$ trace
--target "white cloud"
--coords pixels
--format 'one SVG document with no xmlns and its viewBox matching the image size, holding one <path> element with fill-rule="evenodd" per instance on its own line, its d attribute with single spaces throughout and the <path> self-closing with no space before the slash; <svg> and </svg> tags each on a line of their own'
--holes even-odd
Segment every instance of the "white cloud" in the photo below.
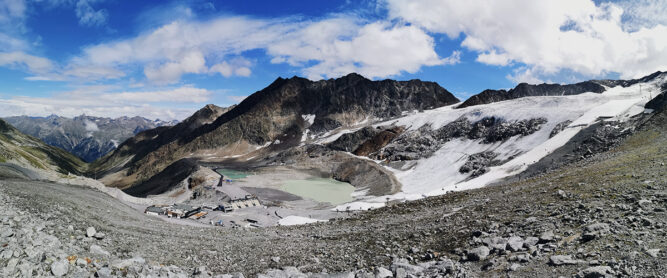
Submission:
<svg viewBox="0 0 667 278">
<path fill-rule="evenodd" d="M 301 30 L 289 34 L 281 40 L 268 46 L 268 53 L 279 58 L 274 62 L 286 62 L 292 65 L 301 65 L 315 61 L 315 65 L 306 67 L 303 71 L 310 79 L 320 79 L 326 77 L 334 77 L 353 72 L 357 72 L 370 78 L 385 77 L 398 74 L 403 71 L 414 73 L 424 66 L 440 65 L 444 63 L 435 52 L 433 39 L 417 27 L 400 25 L 396 26 L 386 22 L 379 22 L 358 26 L 351 20 L 344 18 L 337 18 L 312 24 Z"/>
<path fill-rule="evenodd" d="M 94 26 L 100 26 L 106 24 L 108 16 L 108 12 L 104 9 L 95 10 L 90 4 L 97 1 L 83 0 L 79 0 L 76 4 L 75 11 L 76 15 L 79 19 L 79 24 L 85 26 L 93 27 Z"/>
<path fill-rule="evenodd" d="M 186 86 L 165 90 L 149 91 L 132 91 L 112 92 L 117 88 L 113 86 L 86 86 L 73 91 L 59 94 L 49 97 L 36 97 L 16 96 L 8 98 L 0 98 L 0 116 L 28 115 L 35 116 L 47 116 L 51 114 L 72 117 L 82 114 L 109 117 L 134 116 L 142 116 L 155 119 L 183 119 L 191 115 L 197 109 L 177 108 L 170 107 L 169 103 L 190 103 L 196 106 L 209 101 L 213 92 L 203 89 Z"/>
<path fill-rule="evenodd" d="M 168 84 L 177 82 L 183 73 L 202 73 L 207 71 L 206 62 L 202 53 L 198 51 L 194 51 L 183 54 L 183 56 L 175 62 L 168 62 L 158 66 L 148 66 L 144 69 L 144 73 L 149 80 L 158 84 Z"/>
<path fill-rule="evenodd" d="M 53 67 L 52 62 L 48 59 L 27 54 L 23 52 L 17 51 L 12 52 L 0 52 L 0 66 L 6 66 L 24 68 L 28 71 L 32 73 L 45 73 L 50 71 Z"/>
<path fill-rule="evenodd" d="M 291 19 L 257 19 L 237 17 L 222 17 L 206 21 L 181 20 L 172 22 L 133 38 L 86 47 L 82 55 L 72 60 L 72 64 L 114 67 L 125 65 L 144 65 L 144 73 L 149 80 L 159 84 L 168 84 L 178 82 L 183 73 L 193 73 L 216 72 L 225 77 L 236 76 L 249 76 L 252 72 L 250 63 L 240 63 L 229 57 L 240 57 L 244 51 L 259 49 L 266 51 L 274 63 L 285 63 L 302 68 L 303 74 L 314 79 L 339 76 L 354 71 L 370 77 L 385 77 L 405 72 L 414 73 L 422 67 L 456 63 L 458 55 L 442 60 L 434 50 L 434 40 L 420 28 L 386 22 L 364 23 L 355 17 L 341 16 L 314 21 L 303 21 Z"/>
<path fill-rule="evenodd" d="M 231 62 L 223 61 L 215 65 L 210 68 L 210 72 L 214 73 L 218 73 L 224 77 L 240 76 L 245 77 L 250 76 L 251 72 L 250 68 L 252 64 L 251 62 L 245 59 L 241 58 L 237 58 L 230 61 Z"/>
<path fill-rule="evenodd" d="M 478 53 L 477 62 L 495 65 L 510 65 L 516 63 L 526 65 L 525 72 L 518 72 L 513 76 L 518 80 L 552 76 L 564 70 L 568 70 L 586 76 L 600 76 L 613 72 L 620 73 L 622 78 L 634 78 L 659 70 L 665 70 L 667 61 L 667 26 L 655 23 L 649 28 L 641 28 L 635 31 L 627 31 L 628 21 L 622 21 L 624 11 L 619 6 L 607 3 L 598 5 L 589 0 L 547 0 L 543 1 L 525 0 L 492 1 L 486 0 L 469 0 L 464 2 L 453 0 L 387 0 L 390 18 L 399 18 L 431 32 L 447 34 L 450 38 L 456 38 L 463 33 L 465 37 L 461 46 Z M 627 9 L 626 13 L 638 11 Z"/>
</svg>

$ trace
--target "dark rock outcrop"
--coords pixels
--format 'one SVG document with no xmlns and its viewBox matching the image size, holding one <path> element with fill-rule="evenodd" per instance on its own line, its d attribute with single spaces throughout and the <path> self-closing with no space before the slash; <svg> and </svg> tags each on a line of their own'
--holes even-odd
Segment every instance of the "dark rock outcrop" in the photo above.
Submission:
<svg viewBox="0 0 667 278">
<path fill-rule="evenodd" d="M 376 152 L 388 144 L 395 138 L 402 133 L 406 129 L 403 127 L 395 127 L 380 131 L 380 132 L 359 146 L 354 152 L 355 155 L 362 156 L 367 156 L 371 153 Z"/>
<path fill-rule="evenodd" d="M 434 130 L 428 125 L 423 126 L 414 131 L 404 133 L 378 152 L 373 154 L 374 158 L 391 161 L 414 160 L 430 156 L 447 142 L 456 138 L 465 138 L 473 140 L 480 139 L 487 144 L 506 140 L 514 136 L 526 136 L 538 131 L 547 120 L 543 118 L 530 119 L 510 122 L 494 117 L 486 117 L 476 122 L 472 123 L 466 118 L 460 118 L 438 129 Z"/>
<path fill-rule="evenodd" d="M 666 83 L 662 85 L 660 89 L 660 93 L 648 102 L 646 103 L 645 108 L 655 110 L 655 112 L 660 112 L 664 111 L 667 107 L 667 83 Z"/>
<path fill-rule="evenodd" d="M 388 128 L 380 127 L 374 128 L 370 127 L 366 127 L 354 132 L 344 134 L 333 142 L 326 144 L 329 148 L 340 151 L 352 152 L 356 155 L 362 156 L 366 156 L 374 152 L 378 151 L 385 146 L 404 131 L 404 127 L 394 127 Z"/>
<path fill-rule="evenodd" d="M 362 144 L 367 140 L 377 135 L 380 131 L 372 127 L 365 127 L 354 132 L 344 134 L 334 141 L 326 145 L 331 149 L 341 151 L 352 152 L 358 148 Z"/>
<path fill-rule="evenodd" d="M 573 122 L 569 120 L 567 120 L 557 124 L 552 130 L 550 133 L 549 139 L 553 137 L 562 131 L 569 125 Z"/>
<path fill-rule="evenodd" d="M 470 178 L 477 177 L 487 172 L 489 166 L 497 165 L 497 161 L 493 160 L 497 157 L 497 154 L 490 151 L 486 151 L 488 152 L 484 152 L 473 154 L 468 156 L 468 159 L 462 167 L 459 170 L 460 173 L 471 173 Z"/>
</svg>

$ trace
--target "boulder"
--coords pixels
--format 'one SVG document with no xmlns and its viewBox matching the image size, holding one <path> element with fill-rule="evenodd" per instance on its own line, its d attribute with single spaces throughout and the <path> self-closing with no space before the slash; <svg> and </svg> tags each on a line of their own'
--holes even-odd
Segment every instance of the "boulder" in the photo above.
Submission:
<svg viewBox="0 0 667 278">
<path fill-rule="evenodd" d="M 507 243 L 507 239 L 500 237 L 494 237 L 490 238 L 486 238 L 481 241 L 487 246 L 492 249 L 501 250 L 505 250 L 506 248 Z"/>
<path fill-rule="evenodd" d="M 86 236 L 89 237 L 93 237 L 96 233 L 96 229 L 93 227 L 88 227 L 86 231 Z"/>
<path fill-rule="evenodd" d="M 524 248 L 529 248 L 538 244 L 539 240 L 537 237 L 527 237 L 523 242 L 524 244 Z"/>
<path fill-rule="evenodd" d="M 506 250 L 509 250 L 515 252 L 519 251 L 523 248 L 524 242 L 522 238 L 517 236 L 513 236 L 509 238 L 506 245 Z"/>
<path fill-rule="evenodd" d="M 549 260 L 549 264 L 554 266 L 567 265 L 574 265 L 578 263 L 578 261 L 573 259 L 570 255 L 553 255 L 555 256 L 551 256 Z"/>
<path fill-rule="evenodd" d="M 392 271 L 382 267 L 378 267 L 377 269 L 376 267 L 375 274 L 374 272 L 376 278 L 382 278 L 393 277 L 393 275 Z"/>
<path fill-rule="evenodd" d="M 545 243 L 549 242 L 554 241 L 554 234 L 552 230 L 550 230 L 543 232 L 539 237 L 539 243 Z"/>
<path fill-rule="evenodd" d="M 98 255 L 106 256 L 110 256 L 110 253 L 101 247 L 97 245 L 93 244 L 94 245 L 91 245 L 89 250 L 91 254 Z"/>
<path fill-rule="evenodd" d="M 578 277 L 587 278 L 608 278 L 615 277 L 614 272 L 610 266 L 596 266 L 594 267 L 590 267 L 585 269 L 581 271 L 577 274 Z"/>
<path fill-rule="evenodd" d="M 59 277 L 63 276 L 67 274 L 69 269 L 69 264 L 67 260 L 59 260 L 61 261 L 56 261 L 51 264 L 51 272 L 54 276 Z"/>
<path fill-rule="evenodd" d="M 489 248 L 485 246 L 481 246 L 467 251 L 467 256 L 470 261 L 480 261 L 485 259 L 489 256 L 490 252 Z"/>
</svg>

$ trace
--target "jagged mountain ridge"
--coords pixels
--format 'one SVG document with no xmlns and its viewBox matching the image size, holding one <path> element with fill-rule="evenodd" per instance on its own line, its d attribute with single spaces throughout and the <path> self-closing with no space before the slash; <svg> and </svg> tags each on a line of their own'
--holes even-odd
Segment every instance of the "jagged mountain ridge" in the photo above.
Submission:
<svg viewBox="0 0 667 278">
<path fill-rule="evenodd" d="M 288 79 L 279 78 L 266 88 L 250 96 L 228 112 L 223 114 L 213 122 L 202 126 L 188 133 L 183 133 L 175 140 L 164 140 L 158 143 L 160 147 L 151 152 L 134 153 L 132 159 L 126 165 L 128 176 L 134 175 L 133 180 L 141 182 L 160 172 L 170 164 L 193 153 L 209 150 L 224 149 L 233 144 L 228 150 L 232 153 L 244 152 L 277 140 L 281 142 L 276 148 L 288 148 L 299 144 L 305 133 L 321 133 L 341 127 L 351 125 L 368 120 L 372 121 L 396 117 L 407 111 L 431 109 L 460 102 L 459 100 L 446 90 L 435 83 L 416 80 L 406 81 L 385 80 L 381 81 L 372 81 L 357 74 L 351 74 L 340 78 L 314 82 L 307 79 L 296 77 Z M 121 161 L 117 157 L 123 156 L 124 149 L 119 147 L 107 160 Z M 118 187 L 125 187 L 138 183 L 127 184 L 108 182 Z M 109 168 L 104 162 L 98 166 Z"/>
<path fill-rule="evenodd" d="M 121 144 L 112 152 L 96 161 L 91 164 L 92 171 L 99 172 L 103 174 L 117 171 L 123 168 L 126 164 L 135 162 L 147 154 L 155 150 L 164 145 L 176 140 L 185 134 L 189 134 L 201 126 L 211 123 L 221 115 L 233 108 L 234 106 L 224 108 L 211 104 L 207 104 L 191 116 L 173 126 L 164 126 L 143 131 L 128 139 Z"/>
<path fill-rule="evenodd" d="M 79 157 L 87 162 L 91 162 L 114 150 L 120 143 L 142 131 L 162 126 L 174 125 L 176 121 L 151 120 L 141 117 L 126 117 L 114 118 L 96 117 L 83 115 L 71 118 L 53 115 L 46 117 L 36 117 L 22 116 L 6 117 L 5 120 L 24 133 L 39 138 L 49 145 L 61 148 Z"/>
<path fill-rule="evenodd" d="M 456 108 L 463 108 L 478 105 L 485 104 L 531 96 L 558 96 L 575 95 L 589 92 L 596 93 L 603 93 L 607 88 L 617 86 L 628 87 L 638 83 L 643 83 L 651 81 L 663 73 L 659 71 L 641 78 L 629 80 L 592 80 L 571 84 L 534 84 L 520 83 L 515 88 L 508 90 L 495 90 L 491 89 L 485 90 L 478 94 L 472 96 Z"/>
</svg>

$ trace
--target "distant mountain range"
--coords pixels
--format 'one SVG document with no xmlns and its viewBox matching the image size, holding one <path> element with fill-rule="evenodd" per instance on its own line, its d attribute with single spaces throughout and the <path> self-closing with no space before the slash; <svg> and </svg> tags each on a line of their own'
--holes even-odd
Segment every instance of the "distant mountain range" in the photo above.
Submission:
<svg viewBox="0 0 667 278">
<path fill-rule="evenodd" d="M 77 117 L 69 118 L 53 115 L 46 117 L 39 117 L 19 116 L 3 118 L 9 123 L 24 133 L 39 138 L 49 145 L 60 148 L 77 156 L 87 162 L 91 162 L 114 150 L 120 143 L 142 131 L 158 127 L 175 125 L 177 121 L 150 120 L 142 117 L 122 117 L 114 119 L 110 118 L 87 116 L 83 115 Z"/>
</svg>

